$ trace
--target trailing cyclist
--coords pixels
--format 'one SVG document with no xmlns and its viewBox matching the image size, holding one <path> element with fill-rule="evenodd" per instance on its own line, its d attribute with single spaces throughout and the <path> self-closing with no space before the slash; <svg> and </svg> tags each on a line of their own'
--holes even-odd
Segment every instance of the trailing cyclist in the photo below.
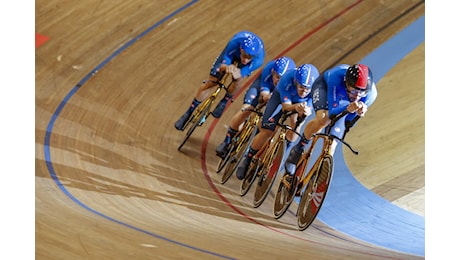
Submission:
<svg viewBox="0 0 460 260">
<path fill-rule="evenodd" d="M 228 101 L 232 98 L 232 94 L 241 88 L 243 79 L 251 75 L 251 73 L 261 67 L 264 63 L 265 55 L 264 44 L 260 37 L 253 33 L 248 31 L 241 31 L 233 36 L 224 49 L 215 60 L 210 72 L 209 81 L 199 87 L 193 100 L 190 106 L 187 110 L 175 123 L 175 128 L 181 131 L 184 129 L 184 125 L 188 120 L 197 106 L 212 93 L 212 88 L 217 85 L 213 82 L 217 82 L 227 73 L 231 73 L 234 81 L 236 81 L 233 88 L 229 90 L 216 107 L 212 114 L 215 118 L 220 118 L 225 108 Z"/>
</svg>

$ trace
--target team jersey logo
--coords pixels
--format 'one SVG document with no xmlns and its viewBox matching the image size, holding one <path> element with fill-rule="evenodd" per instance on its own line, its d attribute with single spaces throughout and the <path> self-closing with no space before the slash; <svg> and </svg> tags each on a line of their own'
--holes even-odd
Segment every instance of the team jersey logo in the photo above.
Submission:
<svg viewBox="0 0 460 260">
<path fill-rule="evenodd" d="M 319 90 L 317 89 L 316 88 L 312 95 L 312 102 L 315 103 L 319 101 Z"/>
</svg>

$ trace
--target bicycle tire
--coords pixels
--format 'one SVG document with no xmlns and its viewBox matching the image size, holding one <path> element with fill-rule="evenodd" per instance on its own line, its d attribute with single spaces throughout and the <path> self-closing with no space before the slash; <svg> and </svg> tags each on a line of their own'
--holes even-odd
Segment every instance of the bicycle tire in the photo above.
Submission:
<svg viewBox="0 0 460 260">
<path fill-rule="evenodd" d="M 249 167 L 247 172 L 245 176 L 241 182 L 240 187 L 240 196 L 244 196 L 247 194 L 255 180 L 257 176 L 260 169 L 259 164 L 255 162 L 252 162 Z"/>
<path fill-rule="evenodd" d="M 296 180 L 295 176 L 294 176 L 293 180 L 293 184 L 292 182 L 288 188 L 284 183 L 282 179 L 280 182 L 274 199 L 274 205 L 273 214 L 275 219 L 278 219 L 282 217 L 285 213 L 291 204 L 294 199 L 296 190 L 296 187 L 298 183 Z"/>
<path fill-rule="evenodd" d="M 224 158 L 220 158 L 216 169 L 216 173 L 220 173 L 222 170 L 227 164 L 230 161 L 232 161 L 236 158 L 232 158 L 235 154 L 236 153 L 244 146 L 248 138 L 248 133 L 247 135 L 246 131 L 252 131 L 253 129 L 252 123 L 250 120 L 246 119 L 243 126 L 241 131 L 237 133 L 237 135 L 233 138 L 238 140 L 236 141 L 232 141 L 230 145 L 229 150 Z M 229 159 L 231 158 L 233 159 L 231 160 Z"/>
<path fill-rule="evenodd" d="M 253 207 L 256 208 L 261 205 L 268 195 L 274 183 L 280 168 L 283 156 L 284 156 L 284 150 L 283 141 L 279 140 L 271 144 L 270 144 L 262 162 L 266 162 L 262 166 L 259 176 L 254 194 Z M 269 163 L 270 165 L 266 164 Z"/>
<path fill-rule="evenodd" d="M 306 190 L 302 193 L 297 213 L 298 230 L 302 231 L 308 228 L 312 224 L 319 212 L 324 201 L 325 200 L 332 176 L 333 170 L 333 159 L 331 155 L 326 155 L 320 159 L 315 175 L 312 176 L 307 184 Z"/>
<path fill-rule="evenodd" d="M 236 170 L 243 158 L 245 153 L 248 149 L 250 142 L 249 143 L 247 139 L 246 140 L 242 140 L 240 141 L 244 142 L 239 144 L 240 146 L 233 150 L 232 155 L 226 167 L 223 176 L 222 174 L 221 184 L 225 184 L 228 180 L 233 174 Z"/>
<path fill-rule="evenodd" d="M 290 185 L 289 189 L 285 184 L 282 178 L 280 182 L 275 196 L 274 201 L 273 215 L 275 219 L 281 218 L 286 212 L 292 203 L 294 199 L 300 184 L 301 179 L 294 178 L 295 182 L 288 184 Z M 304 171 L 308 169 L 306 167 L 308 161 L 302 157 L 297 166 L 295 174 L 295 177 L 302 176 Z M 282 176 L 284 177 L 284 172 Z"/>
<path fill-rule="evenodd" d="M 198 126 L 202 125 L 206 119 L 207 115 L 209 114 L 210 108 L 213 102 L 212 100 L 208 99 L 203 105 L 202 107 L 196 109 L 200 109 L 196 112 L 198 113 L 194 113 L 185 125 L 185 130 L 190 124 L 190 126 L 186 132 L 185 136 L 184 136 L 183 140 L 178 148 L 179 151 L 188 140 L 197 127 Z"/>
<path fill-rule="evenodd" d="M 218 175 L 227 164 L 228 163 L 232 153 L 234 149 L 234 145 L 231 145 L 229 152 L 228 151 L 224 158 L 218 157 L 220 158 L 217 165 L 216 169 L 216 173 L 218 173 Z"/>
<path fill-rule="evenodd" d="M 249 124 L 253 123 L 250 121 L 248 119 L 243 127 L 243 130 L 238 133 L 238 140 L 232 148 L 232 153 L 231 157 L 228 162 L 224 173 L 221 179 L 221 184 L 225 184 L 228 180 L 233 174 L 236 170 L 249 146 L 255 136 L 256 130 L 255 132 L 256 127 Z M 247 133 L 250 132 L 250 134 Z"/>
<path fill-rule="evenodd" d="M 233 151 L 230 158 L 229 157 L 229 162 L 228 162 L 222 175 L 220 183 L 223 184 L 224 184 L 228 181 L 235 171 L 240 161 L 243 156 L 242 154 L 238 153 L 235 151 Z"/>
</svg>

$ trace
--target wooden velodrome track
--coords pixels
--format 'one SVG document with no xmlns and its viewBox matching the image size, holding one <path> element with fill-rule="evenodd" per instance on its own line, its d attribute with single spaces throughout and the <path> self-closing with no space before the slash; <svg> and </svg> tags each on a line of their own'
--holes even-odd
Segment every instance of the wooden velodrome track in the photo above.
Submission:
<svg viewBox="0 0 460 260">
<path fill-rule="evenodd" d="M 321 70 L 336 64 L 357 62 L 425 13 L 425 2 L 420 0 L 402 1 L 353 0 L 343 1 L 121 1 L 49 1 L 37 0 L 35 12 L 35 31 L 51 38 L 35 51 L 36 84 L 35 125 L 36 158 L 35 169 L 35 259 L 388 259 L 420 259 L 425 257 L 400 252 L 368 243 L 339 232 L 318 221 L 303 233 L 297 230 L 294 215 L 287 214 L 277 221 L 272 216 L 272 200 L 270 196 L 259 209 L 252 208 L 252 193 L 239 197 L 239 183 L 234 177 L 224 185 L 219 184 L 220 177 L 214 171 L 217 160 L 214 151 L 223 138 L 230 117 L 241 105 L 241 94 L 219 120 L 210 119 L 205 126 L 197 130 L 180 153 L 177 149 L 182 134 L 174 129 L 173 124 L 189 104 L 200 82 L 207 77 L 211 63 L 234 32 L 245 29 L 258 33 L 265 42 L 267 61 L 281 55 L 289 55 L 298 63 L 313 63 Z M 361 183 L 384 198 L 401 207 L 423 216 L 425 212 L 424 109 L 424 59 L 425 45 L 421 44 L 378 83 L 379 99 L 346 139 L 361 152 L 358 157 L 345 154 L 347 165 Z"/>
</svg>

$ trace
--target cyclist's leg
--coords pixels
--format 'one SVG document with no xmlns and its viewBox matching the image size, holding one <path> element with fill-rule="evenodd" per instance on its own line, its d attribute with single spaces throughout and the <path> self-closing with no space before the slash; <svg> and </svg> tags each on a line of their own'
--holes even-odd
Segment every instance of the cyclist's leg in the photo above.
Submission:
<svg viewBox="0 0 460 260">
<path fill-rule="evenodd" d="M 262 128 L 257 134 L 254 138 L 247 153 L 244 156 L 243 160 L 239 166 L 237 170 L 237 178 L 241 180 L 245 177 L 248 168 L 253 156 L 263 147 L 264 143 L 268 141 L 272 135 L 273 131 L 269 129 Z"/>
<path fill-rule="evenodd" d="M 345 133 L 345 121 L 346 117 L 343 117 L 337 121 L 331 129 L 331 133 L 339 138 L 343 138 L 343 137 Z M 333 156 L 337 143 L 337 141 L 333 141 L 333 142 L 330 148 L 329 149 L 329 153 L 332 157 Z"/>
<path fill-rule="evenodd" d="M 251 151 L 259 151 L 262 147 L 270 138 L 276 126 L 273 122 L 277 122 L 281 116 L 282 112 L 279 92 L 275 91 L 273 95 L 268 102 L 266 106 L 262 120 L 262 125 L 260 130 L 250 145 Z M 245 158 L 245 159 L 238 168 L 237 172 L 237 176 L 240 180 L 244 178 L 251 159 Z"/>
<path fill-rule="evenodd" d="M 287 158 L 285 162 L 285 171 L 291 175 L 295 173 L 297 163 L 299 160 L 302 153 L 306 148 L 310 140 L 304 137 L 308 136 L 306 133 L 308 126 L 311 130 L 311 124 L 314 128 L 318 127 L 315 125 L 320 125 L 320 131 L 325 123 L 327 126 L 328 119 L 327 114 L 327 110 L 318 110 L 316 113 L 316 118 L 309 121 L 306 125 L 303 137 L 297 144 L 292 147 Z"/>
<path fill-rule="evenodd" d="M 276 122 L 278 122 L 281 117 L 282 113 L 282 107 L 280 99 L 279 91 L 274 91 L 272 96 L 268 102 L 265 109 L 262 119 L 262 123 L 259 132 L 253 141 L 252 146 L 253 147 L 258 150 L 262 148 L 262 147 L 271 137 L 276 127 Z"/>
<path fill-rule="evenodd" d="M 299 159 L 302 152 L 306 147 L 313 134 L 319 131 L 323 128 L 329 123 L 328 112 L 327 93 L 327 89 L 324 83 L 320 80 L 316 81 L 312 88 L 312 96 L 318 97 L 312 101 L 313 110 L 315 111 L 315 117 L 307 122 L 304 131 L 304 136 L 303 140 L 299 141 L 291 150 L 287 159 L 286 158 L 285 167 L 286 173 L 292 175 L 295 173 L 296 165 Z"/>
<path fill-rule="evenodd" d="M 245 97 L 243 103 L 242 109 L 236 112 L 232 118 L 226 135 L 223 141 L 216 149 L 216 154 L 220 157 L 225 157 L 232 139 L 240 130 L 244 122 L 248 117 L 252 111 L 246 111 L 247 108 L 253 109 L 257 105 L 257 101 L 258 91 L 256 87 L 251 87 L 255 85 L 252 85 L 245 93 Z"/>
<path fill-rule="evenodd" d="M 286 152 L 290 150 L 293 145 L 299 140 L 299 138 L 298 134 L 306 122 L 306 118 L 300 122 L 296 122 L 300 119 L 299 118 L 298 114 L 296 113 L 287 118 L 287 121 L 290 127 L 296 131 L 298 133 L 295 133 L 292 131 L 287 131 L 286 134 Z M 298 124 L 297 128 L 295 128 L 297 123 Z"/>
<path fill-rule="evenodd" d="M 245 94 L 243 101 L 243 104 L 242 109 L 237 112 L 231 120 L 230 124 L 230 128 L 231 127 L 235 129 L 240 129 L 240 128 L 246 119 L 250 114 L 252 112 L 248 111 L 242 111 L 245 109 L 254 109 L 258 104 L 259 90 L 256 84 L 253 83 L 248 89 Z"/>
<path fill-rule="evenodd" d="M 245 176 L 251 161 L 253 156 L 256 154 L 257 154 L 258 150 L 256 150 L 250 146 L 247 153 L 245 153 L 244 157 L 241 162 L 237 169 L 236 175 L 239 180 L 242 180 Z"/>
<path fill-rule="evenodd" d="M 223 158 L 227 155 L 229 147 L 231 142 L 234 137 L 239 131 L 234 129 L 230 126 L 227 131 L 227 132 L 223 141 L 216 149 L 216 155 L 222 158 Z"/>
<path fill-rule="evenodd" d="M 309 121 L 306 125 L 304 130 L 304 134 L 307 139 L 311 139 L 313 134 L 320 131 L 329 124 L 328 104 L 327 99 L 328 101 L 328 93 L 327 88 L 323 80 L 319 80 L 314 83 L 312 90 L 312 96 L 318 97 L 312 101 L 312 105 L 315 112 L 315 117 Z"/>
<path fill-rule="evenodd" d="M 241 87 L 242 86 L 243 78 L 239 78 L 233 82 L 227 91 L 227 92 L 224 97 L 220 100 L 218 104 L 212 113 L 212 115 L 216 118 L 220 118 L 229 100 L 232 100 L 233 96 L 234 93 L 238 91 Z M 240 68 L 244 66 L 239 59 L 237 59 L 233 60 L 232 63 L 238 62 L 237 67 Z"/>
</svg>

